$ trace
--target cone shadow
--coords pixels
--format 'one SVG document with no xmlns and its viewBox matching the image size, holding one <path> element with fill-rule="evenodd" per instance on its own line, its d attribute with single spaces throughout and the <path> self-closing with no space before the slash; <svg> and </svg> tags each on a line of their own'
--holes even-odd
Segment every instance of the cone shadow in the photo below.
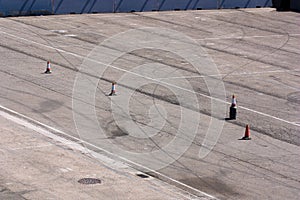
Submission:
<svg viewBox="0 0 300 200">
<path fill-rule="evenodd" d="M 245 137 L 238 139 L 239 140 L 251 140 L 251 138 L 243 138 Z"/>
<path fill-rule="evenodd" d="M 229 117 L 225 118 L 226 121 L 233 120 L 237 120 L 233 118 L 228 118 Z"/>
</svg>

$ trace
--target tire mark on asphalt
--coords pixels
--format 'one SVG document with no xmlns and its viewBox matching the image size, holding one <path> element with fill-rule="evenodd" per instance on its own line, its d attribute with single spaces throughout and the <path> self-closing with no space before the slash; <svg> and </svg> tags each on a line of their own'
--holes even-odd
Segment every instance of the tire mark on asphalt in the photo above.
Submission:
<svg viewBox="0 0 300 200">
<path fill-rule="evenodd" d="M 237 85 L 242 86 L 240 87 L 245 87 L 248 89 L 265 94 L 271 96 L 278 97 L 276 98 L 287 99 L 283 97 L 279 95 L 278 95 L 251 87 L 240 83 L 234 83 L 225 79 L 230 73 L 229 73 L 223 77 L 223 81 L 230 84 Z M 189 72 L 199 74 L 199 72 L 178 66 L 174 65 L 171 65 L 165 62 L 161 61 L 157 61 L 156 59 L 152 59 L 146 56 L 139 55 L 134 53 L 128 53 L 130 54 L 147 60 L 154 61 L 159 63 L 168 65 L 172 67 L 175 67 L 182 70 L 189 71 Z M 245 59 L 251 60 L 251 61 L 240 67 L 246 66 L 252 62 L 259 62 L 273 66 L 276 66 L 285 69 L 290 69 L 290 68 L 277 64 L 276 64 L 269 62 L 250 56 L 249 56 Z M 236 53 L 225 50 L 223 50 L 231 46 L 222 49 L 203 45 L 205 46 L 202 47 L 205 48 L 232 55 L 239 57 L 243 56 L 243 54 Z M 24 24 L 38 28 L 49 31 L 48 29 L 38 26 L 16 20 L 14 20 L 20 23 L 24 23 Z M 282 47 L 277 48 L 269 47 L 276 50 L 267 55 L 269 55 L 282 48 Z M 88 42 L 95 45 L 96 43 L 92 42 Z M 115 50 L 119 50 L 118 49 L 107 47 Z M 79 37 L 75 39 L 81 40 Z M 283 46 L 287 43 L 288 40 L 287 40 Z M 86 42 L 86 40 L 82 40 L 82 41 Z M 244 32 L 243 30 L 244 34 L 245 36 L 245 30 Z M 239 41 L 242 41 L 242 37 L 241 40 Z M 237 69 L 233 70 L 236 71 L 236 70 Z M 120 25 L 122 24 L 117 24 Z"/>
<path fill-rule="evenodd" d="M 73 53 L 70 55 L 75 55 Z M 52 46 L 52 48 L 53 48 L 53 47 Z"/>
<path fill-rule="evenodd" d="M 275 138 L 294 144 L 299 145 L 299 142 L 297 141 L 291 140 L 293 141 L 286 139 L 288 138 L 283 138 L 276 135 L 273 135 L 267 132 L 267 131 L 260 128 L 255 128 L 257 127 L 252 126 L 252 129 Z M 107 82 L 111 82 L 113 80 L 106 79 L 102 77 L 100 78 L 91 74 L 88 74 L 84 72 L 79 71 L 76 69 L 72 69 L 74 68 L 64 65 L 59 64 L 61 63 L 54 62 L 53 63 L 61 66 L 76 72 L 79 72 L 98 79 L 103 80 Z M 2 47 L 9 49 L 13 51 L 16 51 L 20 53 L 25 54 L 32 57 L 42 59 L 40 60 L 44 60 L 44 58 L 42 56 L 36 55 L 31 54 L 27 52 L 24 52 L 20 50 L 10 47 L 0 44 Z M 162 96 L 157 95 L 156 98 L 163 100 L 170 103 L 174 103 L 172 102 L 170 102 L 169 99 L 166 98 Z M 203 110 L 202 110 L 198 111 L 195 111 L 210 116 L 212 115 L 207 111 Z M 236 125 L 243 126 L 244 128 L 245 124 L 244 123 L 238 122 L 229 122 L 231 123 L 235 123 Z M 149 93 L 139 90 L 138 91 L 144 94 L 152 96 Z M 125 85 L 119 84 L 119 85 L 130 89 L 134 89 Z M 194 108 L 188 107 L 186 107 L 186 108 L 194 110 Z M 58 91 L 52 90 L 54 92 L 56 92 Z M 79 56 L 80 55 L 74 54 L 75 55 Z M 244 108 L 247 110 L 247 108 L 243 107 Z M 73 55 L 73 53 L 70 54 Z M 49 89 L 51 90 L 52 89 L 48 88 Z M 40 86 L 43 87 L 45 86 Z"/>
</svg>

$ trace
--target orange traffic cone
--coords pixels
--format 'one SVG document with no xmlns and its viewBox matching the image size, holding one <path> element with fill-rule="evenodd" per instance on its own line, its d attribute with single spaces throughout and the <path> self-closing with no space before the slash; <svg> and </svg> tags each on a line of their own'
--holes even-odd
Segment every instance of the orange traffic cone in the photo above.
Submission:
<svg viewBox="0 0 300 200">
<path fill-rule="evenodd" d="M 50 74 L 51 72 L 51 66 L 50 61 L 47 61 L 46 71 L 43 73 Z"/>
<path fill-rule="evenodd" d="M 111 94 L 110 92 L 109 96 L 116 95 L 116 85 L 115 87 L 116 83 L 117 82 L 112 82 Z"/>
<path fill-rule="evenodd" d="M 244 138 L 243 136 L 242 140 L 251 140 L 250 135 L 250 129 L 249 125 L 246 125 L 246 128 Z"/>
</svg>

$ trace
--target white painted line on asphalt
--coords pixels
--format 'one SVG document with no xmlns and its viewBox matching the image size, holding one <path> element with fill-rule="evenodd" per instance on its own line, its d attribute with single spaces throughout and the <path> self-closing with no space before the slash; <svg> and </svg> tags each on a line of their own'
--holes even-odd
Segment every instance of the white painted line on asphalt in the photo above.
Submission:
<svg viewBox="0 0 300 200">
<path fill-rule="evenodd" d="M 67 33 L 69 31 L 67 30 L 50 30 L 51 32 L 60 33 Z"/>
<path fill-rule="evenodd" d="M 0 115 L 1 116 L 16 123 L 26 127 L 37 132 L 42 134 L 46 136 L 62 143 L 68 146 L 70 146 L 71 144 L 72 148 L 74 148 L 78 150 L 83 151 L 86 153 L 86 149 L 84 149 L 84 147 L 74 142 L 69 141 L 65 139 L 55 135 L 43 128 L 40 127 L 45 127 L 51 130 L 67 136 L 69 135 L 65 134 L 64 134 L 60 131 L 47 125 L 37 121 L 33 119 L 21 114 L 17 112 L 7 108 L 0 105 Z M 35 123 L 40 126 L 37 126 L 29 122 L 30 121 L 36 122 Z M 70 136 L 73 139 L 79 140 L 74 137 Z M 10 114 L 8 113 L 12 113 L 15 115 Z M 4 112 L 7 111 L 9 112 Z"/>
<path fill-rule="evenodd" d="M 97 149 L 108 154 L 118 158 L 128 163 L 130 163 L 141 168 L 158 175 L 172 182 L 194 191 L 195 192 L 205 196 L 212 199 L 217 199 L 217 198 L 204 192 L 185 184 L 170 177 L 166 175 L 151 169 L 147 167 L 110 152 L 95 145 L 75 137 L 57 129 L 40 122 L 24 115 L 15 111 L 0 105 L 0 116 L 1 116 L 16 123 L 26 127 L 41 134 L 45 136 L 61 143 L 73 149 L 75 149 L 83 153 L 88 153 L 101 160 L 106 163 L 112 163 L 123 168 L 129 167 L 124 164 L 115 160 L 110 159 L 104 155 L 97 153 L 79 144 L 85 144 Z M 48 130 L 50 130 L 57 133 L 68 137 L 78 142 L 70 141 L 66 139 L 56 135 Z M 190 193 L 189 193 L 190 196 L 199 197 Z M 178 193 L 184 197 L 187 198 L 184 194 Z"/>
<path fill-rule="evenodd" d="M 76 37 L 78 35 L 72 34 L 67 34 L 63 36 L 70 37 Z"/>
<path fill-rule="evenodd" d="M 274 73 L 278 73 L 295 72 L 300 72 L 300 70 L 272 70 L 270 71 L 251 72 L 246 72 L 236 73 L 232 73 L 228 75 L 229 74 L 224 73 L 209 75 L 204 75 L 188 76 L 172 77 L 162 78 L 158 78 L 158 80 L 178 79 L 198 78 L 212 77 L 227 76 L 225 75 L 232 76 L 237 76 L 254 75 L 265 74 Z"/>
<path fill-rule="evenodd" d="M 47 45 L 40 43 L 30 40 L 20 37 L 14 35 L 3 31 L 0 31 L 0 33 L 2 33 L 15 38 L 31 43 L 47 48 L 51 49 L 64 53 L 71 55 L 75 57 L 81 58 L 85 58 L 86 57 L 70 52 L 57 48 Z"/>
<path fill-rule="evenodd" d="M 124 69 L 117 67 L 113 65 L 103 63 L 99 61 L 93 59 L 87 58 L 78 54 L 70 52 L 60 49 L 47 45 L 43 44 L 30 40 L 2 31 L 0 31 L 0 33 L 25 41 L 47 48 L 51 49 L 77 57 L 82 59 L 86 59 L 92 62 L 93 62 L 104 65 L 108 67 L 112 68 L 137 76 L 150 80 L 166 85 L 179 89 L 196 94 L 200 95 L 207 98 L 212 99 L 219 102 L 229 104 L 230 106 L 230 103 L 225 101 L 224 100 L 209 96 L 202 93 L 191 90 L 172 84 L 156 79 L 149 77 Z M 242 106 L 239 106 L 239 108 L 259 114 L 276 120 L 300 127 L 300 125 L 293 122 L 288 121 L 271 115 Z"/>
<path fill-rule="evenodd" d="M 242 39 L 253 38 L 257 38 L 274 37 L 291 36 L 299 36 L 300 34 L 294 33 L 295 34 L 291 33 L 292 34 L 277 34 L 267 35 L 263 35 L 247 36 L 235 36 L 219 37 L 204 38 L 200 39 L 195 39 L 196 41 L 211 40 L 216 40 L 233 39 Z"/>
</svg>

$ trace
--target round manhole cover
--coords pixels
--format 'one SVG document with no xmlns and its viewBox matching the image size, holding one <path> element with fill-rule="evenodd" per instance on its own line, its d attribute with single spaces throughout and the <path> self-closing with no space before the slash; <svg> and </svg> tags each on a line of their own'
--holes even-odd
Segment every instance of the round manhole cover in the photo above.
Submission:
<svg viewBox="0 0 300 200">
<path fill-rule="evenodd" d="M 101 180 L 100 179 L 92 178 L 83 178 L 78 181 L 78 182 L 82 184 L 100 184 L 101 182 Z"/>
</svg>

